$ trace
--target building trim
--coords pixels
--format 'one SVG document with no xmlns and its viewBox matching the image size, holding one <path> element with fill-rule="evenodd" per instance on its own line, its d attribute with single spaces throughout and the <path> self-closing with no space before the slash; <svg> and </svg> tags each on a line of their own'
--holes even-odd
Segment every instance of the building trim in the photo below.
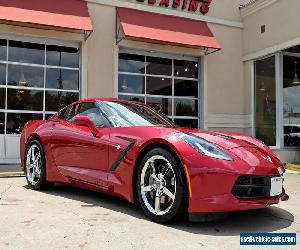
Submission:
<svg viewBox="0 0 300 250">
<path fill-rule="evenodd" d="M 133 3 L 125 1 L 117 0 L 109 0 L 111 1 L 103 0 L 84 0 L 90 3 L 99 4 L 116 7 L 122 7 L 139 10 L 144 11 L 152 12 L 152 13 L 168 15 L 191 19 L 194 20 L 204 21 L 210 23 L 239 28 L 243 28 L 244 26 L 242 22 L 240 21 L 235 21 L 212 17 L 201 15 L 197 15 L 185 12 L 179 12 L 175 10 L 162 8 L 157 7 L 157 8 L 139 3 Z"/>
<path fill-rule="evenodd" d="M 257 1 L 253 1 L 246 5 L 240 8 L 241 16 L 243 18 L 252 14 L 264 8 L 268 7 L 268 6 L 277 2 L 279 1 L 277 0 L 255 0 Z"/>
<path fill-rule="evenodd" d="M 298 37 L 291 40 L 269 47 L 257 51 L 252 53 L 246 54 L 242 57 L 242 61 L 248 61 L 253 60 L 266 56 L 270 55 L 275 53 L 300 44 L 300 37 Z"/>
<path fill-rule="evenodd" d="M 252 128 L 251 123 L 252 115 L 230 114 L 208 114 L 204 123 L 206 128 L 216 128 L 220 127 L 222 128 L 226 127 L 235 128 Z"/>
</svg>

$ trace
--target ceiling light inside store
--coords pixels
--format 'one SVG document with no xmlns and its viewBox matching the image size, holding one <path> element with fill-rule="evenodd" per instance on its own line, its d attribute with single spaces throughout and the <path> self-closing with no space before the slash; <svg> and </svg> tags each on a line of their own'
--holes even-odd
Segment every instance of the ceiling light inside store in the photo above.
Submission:
<svg viewBox="0 0 300 250">
<path fill-rule="evenodd" d="M 128 86 L 126 82 L 126 80 L 123 80 L 121 87 L 124 91 L 125 90 L 129 87 Z"/>
<path fill-rule="evenodd" d="M 259 91 L 264 92 L 265 90 L 265 86 L 264 82 L 262 82 L 260 87 L 259 90 Z"/>
<path fill-rule="evenodd" d="M 298 77 L 297 71 L 297 67 L 298 61 L 295 61 L 294 64 L 294 77 L 292 83 L 294 85 L 300 85 L 300 81 Z"/>
</svg>

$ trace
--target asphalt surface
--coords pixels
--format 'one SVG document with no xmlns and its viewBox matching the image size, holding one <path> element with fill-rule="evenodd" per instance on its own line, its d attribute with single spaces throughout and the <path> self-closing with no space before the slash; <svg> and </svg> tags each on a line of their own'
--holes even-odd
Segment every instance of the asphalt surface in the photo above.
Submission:
<svg viewBox="0 0 300 250">
<path fill-rule="evenodd" d="M 24 177 L 14 178 L 0 178 L 0 249 L 153 249 L 250 249 L 254 247 L 240 247 L 239 242 L 239 233 L 244 232 L 296 232 L 298 241 L 300 234 L 300 173 L 290 172 L 285 175 L 285 187 L 290 196 L 290 200 L 268 208 L 260 210 L 234 213 L 219 221 L 207 223 L 188 223 L 184 221 L 169 225 L 162 225 L 151 222 L 143 215 L 141 209 L 118 198 L 61 185 L 57 185 L 47 191 L 39 192 L 28 189 Z M 256 247 L 256 249 L 300 249 L 299 242 L 296 247 Z"/>
</svg>

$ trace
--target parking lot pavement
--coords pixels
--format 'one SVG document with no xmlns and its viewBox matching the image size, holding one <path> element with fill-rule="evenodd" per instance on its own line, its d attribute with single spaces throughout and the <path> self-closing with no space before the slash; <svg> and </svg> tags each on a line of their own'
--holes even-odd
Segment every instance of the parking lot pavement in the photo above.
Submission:
<svg viewBox="0 0 300 250">
<path fill-rule="evenodd" d="M 60 185 L 56 185 L 53 189 L 47 191 L 39 192 L 28 189 L 24 178 L 0 178 L 0 249 L 143 249 L 241 249 L 251 249 L 239 245 L 239 232 L 296 232 L 299 242 L 300 228 L 300 173 L 286 173 L 285 180 L 285 187 L 290 196 L 290 200 L 262 210 L 233 213 L 225 219 L 216 222 L 191 224 L 184 222 L 168 225 L 162 225 L 151 222 L 145 218 L 141 210 L 121 199 L 101 194 Z M 289 248 L 296 249 L 300 246 Z"/>
</svg>

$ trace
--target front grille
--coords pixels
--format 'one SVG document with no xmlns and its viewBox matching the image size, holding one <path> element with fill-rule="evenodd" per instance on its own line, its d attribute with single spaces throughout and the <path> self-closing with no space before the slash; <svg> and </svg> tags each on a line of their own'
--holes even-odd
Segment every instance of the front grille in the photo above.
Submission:
<svg viewBox="0 0 300 250">
<path fill-rule="evenodd" d="M 232 193 L 235 197 L 240 198 L 255 198 L 270 197 L 271 181 L 272 176 L 240 176 L 235 183 L 234 187 L 233 185 Z"/>
</svg>

